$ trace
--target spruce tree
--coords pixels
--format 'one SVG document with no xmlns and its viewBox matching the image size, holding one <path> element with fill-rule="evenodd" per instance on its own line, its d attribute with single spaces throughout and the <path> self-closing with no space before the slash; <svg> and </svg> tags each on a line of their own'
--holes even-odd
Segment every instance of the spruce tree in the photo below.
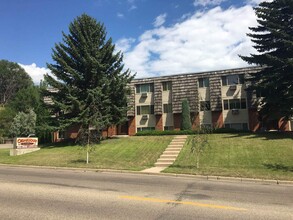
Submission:
<svg viewBox="0 0 293 220">
<path fill-rule="evenodd" d="M 53 75 L 46 74 L 45 80 L 49 88 L 44 91 L 44 95 L 51 97 L 54 104 L 50 106 L 54 112 L 58 112 L 57 117 L 57 125 L 58 129 L 63 130 L 72 125 L 78 125 L 80 128 L 80 134 L 87 134 L 86 139 L 90 138 L 90 130 L 100 131 L 110 125 L 120 123 L 126 119 L 127 105 L 127 96 L 129 89 L 127 85 L 133 78 L 129 70 L 123 71 L 123 56 L 120 52 L 116 53 L 114 51 L 115 47 L 111 38 L 107 39 L 106 32 L 104 25 L 98 22 L 93 18 L 84 14 L 75 19 L 69 26 L 69 34 L 63 33 L 63 43 L 56 44 L 53 50 L 52 58 L 56 63 L 47 65 Z M 86 141 L 89 145 L 90 140 Z"/>
<path fill-rule="evenodd" d="M 192 127 L 191 122 L 190 113 L 190 109 L 189 104 L 187 99 L 186 99 L 182 101 L 182 117 L 181 126 L 181 130 L 191 130 Z"/>
<path fill-rule="evenodd" d="M 253 32 L 248 34 L 254 44 L 254 48 L 259 52 L 256 54 L 252 54 L 249 56 L 239 56 L 250 64 L 255 64 L 263 67 L 260 71 L 252 75 L 251 82 L 249 89 L 258 91 L 263 98 L 260 104 L 261 108 L 260 112 L 262 116 L 272 116 L 276 119 L 284 116 L 288 118 L 293 115 L 293 33 L 293 0 L 275 0 L 271 2 L 262 2 L 255 9 L 258 25 L 257 27 L 252 27 L 249 29 Z"/>
</svg>

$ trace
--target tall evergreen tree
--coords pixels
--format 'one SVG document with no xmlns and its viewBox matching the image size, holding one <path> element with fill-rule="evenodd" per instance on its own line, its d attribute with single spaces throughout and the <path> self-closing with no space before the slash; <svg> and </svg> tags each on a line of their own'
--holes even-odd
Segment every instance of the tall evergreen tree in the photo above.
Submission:
<svg viewBox="0 0 293 220">
<path fill-rule="evenodd" d="M 116 53 L 114 51 L 115 47 L 111 38 L 107 39 L 106 32 L 104 25 L 98 22 L 93 18 L 84 14 L 75 19 L 69 26 L 69 34 L 63 33 L 63 43 L 56 44 L 52 55 L 55 64 L 48 64 L 48 68 L 52 71 L 53 76 L 46 74 L 45 79 L 50 89 L 44 90 L 44 95 L 51 97 L 54 104 L 51 106 L 54 112 L 60 112 L 57 117 L 58 127 L 61 130 L 72 125 L 79 125 L 81 134 L 85 134 L 90 132 L 81 132 L 94 129 L 99 131 L 104 128 L 112 124 L 116 124 L 126 119 L 127 105 L 127 96 L 129 89 L 127 85 L 133 78 L 128 70 L 123 71 L 123 56 L 120 52 Z"/>
<path fill-rule="evenodd" d="M 191 130 L 192 128 L 190 113 L 190 109 L 189 104 L 187 99 L 184 99 L 182 102 L 182 115 L 181 126 L 181 130 Z"/>
<path fill-rule="evenodd" d="M 262 2 L 255 9 L 258 25 L 257 27 L 252 27 L 249 29 L 253 32 L 248 34 L 254 44 L 254 48 L 260 53 L 247 56 L 239 56 L 250 64 L 260 65 L 264 68 L 257 73 L 252 75 L 250 89 L 260 92 L 263 99 L 261 103 L 261 108 L 260 112 L 262 116 L 272 116 L 275 118 L 279 118 L 284 116 L 289 117 L 293 115 L 293 33 L 293 0 L 275 0 L 271 2 Z M 270 114 L 274 112 L 274 116 Z"/>
</svg>

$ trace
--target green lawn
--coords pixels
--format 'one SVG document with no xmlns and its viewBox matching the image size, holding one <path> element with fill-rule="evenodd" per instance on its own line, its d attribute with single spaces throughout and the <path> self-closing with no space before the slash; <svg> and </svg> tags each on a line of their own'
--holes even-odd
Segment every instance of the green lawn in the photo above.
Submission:
<svg viewBox="0 0 293 220">
<path fill-rule="evenodd" d="M 13 164 L 34 165 L 47 166 L 70 167 L 104 168 L 115 169 L 141 170 L 153 166 L 153 165 L 171 141 L 173 137 L 171 136 L 165 136 L 163 137 L 130 137 L 115 139 L 109 139 L 96 146 L 94 151 L 90 155 L 90 162 L 87 166 L 86 162 L 85 164 L 86 154 L 85 150 L 78 146 L 54 146 L 44 147 L 39 151 L 28 154 L 13 157 L 9 156 L 9 149 L 0 149 L 0 163 L 5 164 Z"/>
<path fill-rule="evenodd" d="M 210 147 L 204 153 L 200 160 L 200 169 L 196 169 L 195 155 L 191 154 L 190 149 L 190 145 L 186 143 L 173 166 L 167 168 L 164 172 L 191 174 L 214 175 L 271 179 L 293 180 L 293 136 L 278 133 L 276 134 L 212 134 L 209 138 Z M 115 139 L 109 139 L 96 146 L 95 151 L 90 154 L 90 164 L 85 165 L 86 153 L 80 146 L 64 146 L 60 145 L 43 147 L 40 151 L 20 156 L 10 157 L 8 149 L 0 149 L 0 163 L 5 164 L 17 164 L 47 166 L 70 167 L 103 168 L 133 170 L 141 170 L 153 166 L 156 161 L 170 142 L 173 136 L 140 136 Z"/>
<path fill-rule="evenodd" d="M 191 144 L 186 144 L 174 164 L 163 172 L 166 172 L 192 174 L 213 175 L 218 175 L 240 177 L 275 179 L 293 180 L 293 137 L 285 134 L 277 133 L 275 134 L 214 134 L 210 135 L 209 140 L 210 147 L 206 150 L 200 159 L 200 169 L 196 169 L 195 155 L 191 154 L 190 151 Z"/>
</svg>

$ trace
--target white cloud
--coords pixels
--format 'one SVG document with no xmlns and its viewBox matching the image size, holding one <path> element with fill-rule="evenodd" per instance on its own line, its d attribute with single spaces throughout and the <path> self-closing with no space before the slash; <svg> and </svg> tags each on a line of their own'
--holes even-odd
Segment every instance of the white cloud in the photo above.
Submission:
<svg viewBox="0 0 293 220">
<path fill-rule="evenodd" d="M 153 27 L 158 27 L 164 24 L 166 19 L 167 15 L 165 12 L 164 14 L 162 14 L 157 17 L 156 18 L 153 24 L 155 26 Z"/>
<path fill-rule="evenodd" d="M 43 67 L 36 67 L 38 66 L 34 63 L 30 64 L 32 65 L 28 65 L 20 64 L 19 62 L 19 64 L 31 77 L 34 83 L 35 84 L 39 84 L 42 79 L 43 81 L 43 78 L 44 74 L 52 72 L 48 69 Z"/>
<path fill-rule="evenodd" d="M 124 14 L 120 13 L 117 13 L 117 17 L 120 18 L 124 18 Z"/>
<path fill-rule="evenodd" d="M 257 5 L 262 2 L 271 2 L 274 0 L 247 0 L 246 2 L 248 3 L 246 4 Z"/>
<path fill-rule="evenodd" d="M 185 20 L 177 23 L 170 27 L 165 27 L 161 26 L 144 32 L 137 40 L 137 44 L 131 48 L 129 46 L 129 41 L 125 40 L 124 45 L 122 39 L 120 48 L 123 48 L 124 56 L 125 66 L 134 72 L 137 72 L 137 77 L 148 77 L 152 76 L 165 75 L 214 70 L 242 67 L 249 65 L 238 57 L 238 54 L 246 55 L 257 52 L 252 47 L 251 41 L 246 35 L 249 31 L 248 27 L 257 25 L 255 14 L 251 5 L 238 8 L 231 8 L 224 10 L 218 7 L 205 11 L 195 12 Z M 135 41 L 131 39 L 131 44 Z"/>
<path fill-rule="evenodd" d="M 133 5 L 131 5 L 129 9 L 129 11 L 131 11 L 137 9 L 137 6 Z"/>
<path fill-rule="evenodd" d="M 227 0 L 194 0 L 194 6 L 205 6 L 203 7 L 210 5 L 214 5 L 212 6 L 219 5 L 223 2 Z"/>
<path fill-rule="evenodd" d="M 117 51 L 121 51 L 126 52 L 130 49 L 132 45 L 135 41 L 135 39 L 133 38 L 123 38 L 119 40 L 118 40 L 115 45 L 115 50 Z"/>
</svg>

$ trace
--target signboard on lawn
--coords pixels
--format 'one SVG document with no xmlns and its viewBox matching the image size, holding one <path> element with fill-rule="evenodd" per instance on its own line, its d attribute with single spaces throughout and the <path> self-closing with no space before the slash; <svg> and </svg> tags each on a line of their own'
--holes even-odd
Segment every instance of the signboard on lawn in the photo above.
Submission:
<svg viewBox="0 0 293 220">
<path fill-rule="evenodd" d="M 33 148 L 37 148 L 38 146 L 38 138 L 30 137 L 18 137 L 20 138 L 15 138 L 14 143 L 14 148 L 18 149 Z"/>
</svg>

